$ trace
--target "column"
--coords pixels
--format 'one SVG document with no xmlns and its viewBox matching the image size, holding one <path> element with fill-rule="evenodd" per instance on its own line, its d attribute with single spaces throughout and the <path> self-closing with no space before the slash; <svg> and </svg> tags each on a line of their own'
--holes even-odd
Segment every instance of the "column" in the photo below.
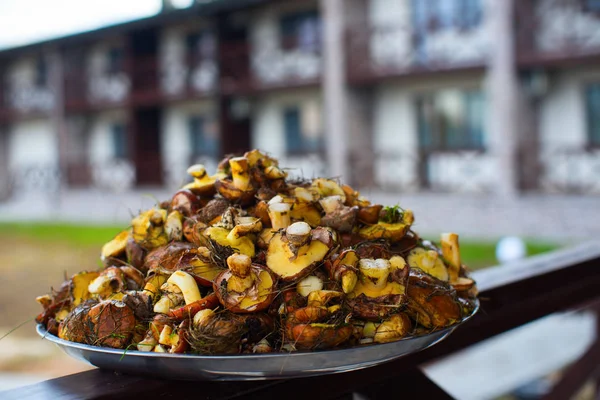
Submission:
<svg viewBox="0 0 600 400">
<path fill-rule="evenodd" d="M 320 5 L 323 24 L 323 30 L 322 42 L 324 66 L 322 72 L 322 83 L 325 114 L 325 134 L 327 153 L 327 160 L 329 167 L 329 176 L 339 177 L 343 180 L 348 180 L 348 154 L 347 113 L 345 77 L 344 34 L 344 0 L 320 0 Z"/>
<path fill-rule="evenodd" d="M 8 134 L 8 130 L 7 125 L 3 125 L 0 121 L 0 201 L 6 200 L 10 194 L 10 182 L 9 167 Z"/>
<path fill-rule="evenodd" d="M 488 3 L 490 8 L 486 13 L 489 17 L 490 37 L 493 41 L 493 46 L 490 46 L 490 60 L 488 76 L 490 143 L 490 150 L 497 160 L 497 179 L 495 185 L 498 194 L 503 196 L 512 197 L 518 195 L 518 166 L 517 162 L 518 116 L 518 99 L 519 87 L 515 61 L 513 16 L 514 0 L 495 0 Z"/>
<path fill-rule="evenodd" d="M 54 49 L 50 55 L 50 83 L 54 97 L 54 106 L 51 117 L 53 128 L 57 136 L 58 152 L 59 157 L 58 164 L 60 175 L 60 181 L 61 189 L 64 189 L 68 184 L 69 163 L 68 156 L 68 141 L 67 128 L 65 120 L 64 91 L 64 76 L 63 53 L 58 49 Z"/>
</svg>

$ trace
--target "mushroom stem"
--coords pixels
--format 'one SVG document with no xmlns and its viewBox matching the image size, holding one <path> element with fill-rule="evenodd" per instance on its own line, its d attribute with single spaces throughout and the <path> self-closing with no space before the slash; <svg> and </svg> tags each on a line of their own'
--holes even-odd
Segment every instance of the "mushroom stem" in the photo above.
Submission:
<svg viewBox="0 0 600 400">
<path fill-rule="evenodd" d="M 444 258 L 449 264 L 448 269 L 449 277 L 451 282 L 457 281 L 460 269 L 461 264 L 458 235 L 455 233 L 443 233 L 441 236 L 441 240 L 442 254 Z"/>
<path fill-rule="evenodd" d="M 359 268 L 362 275 L 362 280 L 364 285 L 375 290 L 381 289 L 386 286 L 388 277 L 390 273 L 390 264 L 388 260 L 382 259 L 361 259 L 359 262 Z"/>
<path fill-rule="evenodd" d="M 166 220 L 164 229 L 167 236 L 170 241 L 177 241 L 181 240 L 183 233 L 183 216 L 179 211 L 175 210 L 169 213 Z"/>
<path fill-rule="evenodd" d="M 229 278 L 227 288 L 231 291 L 242 293 L 254 285 L 254 277 L 251 273 L 251 258 L 243 254 L 239 254 L 235 253 L 227 258 L 227 264 L 233 275 Z"/>
<path fill-rule="evenodd" d="M 233 183 L 236 188 L 242 191 L 246 191 L 250 185 L 250 180 L 248 172 L 248 160 L 244 157 L 236 157 L 229 160 L 231 171 Z"/>
<path fill-rule="evenodd" d="M 204 165 L 200 164 L 196 164 L 191 166 L 187 169 L 187 173 L 196 179 L 202 180 L 200 179 L 204 178 L 207 174 Z"/>
<path fill-rule="evenodd" d="M 335 196 L 328 196 L 320 200 L 319 202 L 321 205 L 326 214 L 328 214 L 334 212 L 338 209 L 343 206 L 343 202 L 342 197 L 338 195 L 333 195 Z"/>
<path fill-rule="evenodd" d="M 236 225 L 233 228 L 229 233 L 227 237 L 228 240 L 233 243 L 238 243 L 239 238 L 250 233 L 256 233 L 262 231 L 262 224 L 260 219 L 252 217 L 236 217 L 235 220 Z"/>
<path fill-rule="evenodd" d="M 301 187 L 296 187 L 294 190 L 294 196 L 298 201 L 308 203 L 314 201 L 315 199 L 314 193 L 305 188 Z"/>
<path fill-rule="evenodd" d="M 235 253 L 227 258 L 227 264 L 229 268 L 235 276 L 242 277 L 246 277 L 250 275 L 251 267 L 251 259 L 249 256 L 242 254 Z"/>
<path fill-rule="evenodd" d="M 193 326 L 196 327 L 200 327 L 205 325 L 214 315 L 214 311 L 210 309 L 203 309 L 205 310 L 201 310 L 194 315 L 193 322 Z"/>
<path fill-rule="evenodd" d="M 288 175 L 287 174 L 276 166 L 273 165 L 268 167 L 264 170 L 265 176 L 269 179 L 280 179 L 284 178 Z"/>
<path fill-rule="evenodd" d="M 178 270 L 173 273 L 166 282 L 176 286 L 180 289 L 182 293 L 185 300 L 186 305 L 192 303 L 201 299 L 201 295 L 199 291 L 198 287 L 193 277 L 189 274 L 183 271 Z"/>
<path fill-rule="evenodd" d="M 286 227 L 286 237 L 291 245 L 298 248 L 306 244 L 310 239 L 311 229 L 310 225 L 305 222 L 296 222 Z"/>
<path fill-rule="evenodd" d="M 271 223 L 273 230 L 278 230 L 287 228 L 290 224 L 290 212 L 291 208 L 290 204 L 284 203 L 274 203 L 269 205 L 268 212 Z"/>
</svg>

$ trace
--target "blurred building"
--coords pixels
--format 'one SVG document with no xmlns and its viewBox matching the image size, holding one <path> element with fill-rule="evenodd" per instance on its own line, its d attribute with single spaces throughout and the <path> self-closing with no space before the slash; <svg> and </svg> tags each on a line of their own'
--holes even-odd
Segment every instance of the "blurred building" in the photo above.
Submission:
<svg viewBox="0 0 600 400">
<path fill-rule="evenodd" d="M 261 0 L 215 0 L 196 4 L 185 10 L 172 10 L 166 1 L 165 11 L 152 17 L 0 52 L 0 199 L 12 190 L 33 185 L 48 188 L 98 187 L 117 190 L 148 185 L 176 186 L 182 183 L 187 165 L 201 161 L 211 170 L 222 155 L 256 147 L 280 157 L 284 166 L 295 166 L 295 174 L 344 176 L 356 186 L 406 192 L 478 192 L 512 196 L 525 191 L 600 194 L 600 0 L 345 0 L 293 1 Z"/>
</svg>

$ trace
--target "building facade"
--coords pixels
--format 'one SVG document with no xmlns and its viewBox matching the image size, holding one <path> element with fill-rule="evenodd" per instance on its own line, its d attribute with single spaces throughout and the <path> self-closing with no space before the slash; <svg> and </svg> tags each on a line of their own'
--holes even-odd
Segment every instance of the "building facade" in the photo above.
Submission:
<svg viewBox="0 0 600 400">
<path fill-rule="evenodd" d="M 344 176 L 357 187 L 406 192 L 462 192 L 514 196 L 523 192 L 600 193 L 600 12 L 600 1 L 590 0 L 258 0 L 238 1 L 218 0 L 124 24 L 0 52 L 0 199 L 24 188 L 49 188 L 95 187 L 117 191 L 148 185 L 179 186 L 189 164 L 200 162 L 213 169 L 221 155 L 256 147 L 279 157 L 292 174 Z"/>
</svg>

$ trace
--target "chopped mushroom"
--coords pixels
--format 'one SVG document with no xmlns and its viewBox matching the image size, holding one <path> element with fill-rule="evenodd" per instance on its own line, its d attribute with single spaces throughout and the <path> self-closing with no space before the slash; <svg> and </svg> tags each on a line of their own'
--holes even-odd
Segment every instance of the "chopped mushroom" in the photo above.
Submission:
<svg viewBox="0 0 600 400">
<path fill-rule="evenodd" d="M 385 239 L 395 242 L 401 240 L 406 234 L 414 221 L 414 218 L 411 210 L 405 210 L 396 217 L 388 217 L 384 219 L 380 219 L 376 224 L 364 227 L 359 230 L 359 235 L 368 240 Z"/>
<path fill-rule="evenodd" d="M 333 233 L 321 227 L 312 230 L 306 223 L 298 222 L 289 226 L 287 230 L 275 233 L 269 244 L 266 259 L 267 265 L 270 270 L 284 281 L 293 281 L 301 278 L 308 274 L 323 261 L 335 244 Z M 294 233 L 292 241 L 288 236 L 288 230 Z M 304 244 L 298 245 L 304 240 Z M 298 234 L 300 231 L 302 235 Z"/>
<path fill-rule="evenodd" d="M 245 157 L 237 157 L 229 159 L 229 163 L 232 179 L 223 178 L 216 181 L 215 185 L 219 193 L 226 199 L 232 202 L 244 205 L 252 202 L 254 198 L 255 189 L 251 184 L 248 161 Z"/>
<path fill-rule="evenodd" d="M 188 167 L 187 173 L 194 178 L 193 182 L 184 186 L 184 188 L 192 192 L 197 195 L 202 196 L 212 196 L 215 192 L 215 187 L 216 177 L 210 177 L 207 173 L 204 165 L 198 164 Z"/>
<path fill-rule="evenodd" d="M 230 311 L 241 313 L 256 312 L 267 308 L 271 303 L 275 294 L 274 288 L 275 280 L 267 270 L 256 264 L 252 264 L 252 260 L 248 256 L 241 254 L 232 254 L 227 260 L 229 269 L 223 272 L 215 279 L 214 286 L 214 290 L 222 305 Z"/>
<path fill-rule="evenodd" d="M 477 308 L 477 289 L 460 257 L 458 234 L 442 234 L 440 248 L 421 239 L 413 229 L 414 215 L 410 210 L 371 203 L 350 186 L 325 178 L 289 178 L 276 159 L 258 150 L 252 150 L 241 156 L 229 155 L 219 163 L 216 173 L 211 175 L 203 165 L 197 164 L 187 169 L 193 180 L 164 201 L 132 218 L 131 225 L 105 244 L 101 251 L 102 270 L 76 274 L 48 295 L 36 298 L 44 310 L 35 318 L 48 332 L 64 339 L 88 344 L 158 353 L 243 354 L 335 348 L 365 344 L 385 343 L 460 323 Z"/>
</svg>

